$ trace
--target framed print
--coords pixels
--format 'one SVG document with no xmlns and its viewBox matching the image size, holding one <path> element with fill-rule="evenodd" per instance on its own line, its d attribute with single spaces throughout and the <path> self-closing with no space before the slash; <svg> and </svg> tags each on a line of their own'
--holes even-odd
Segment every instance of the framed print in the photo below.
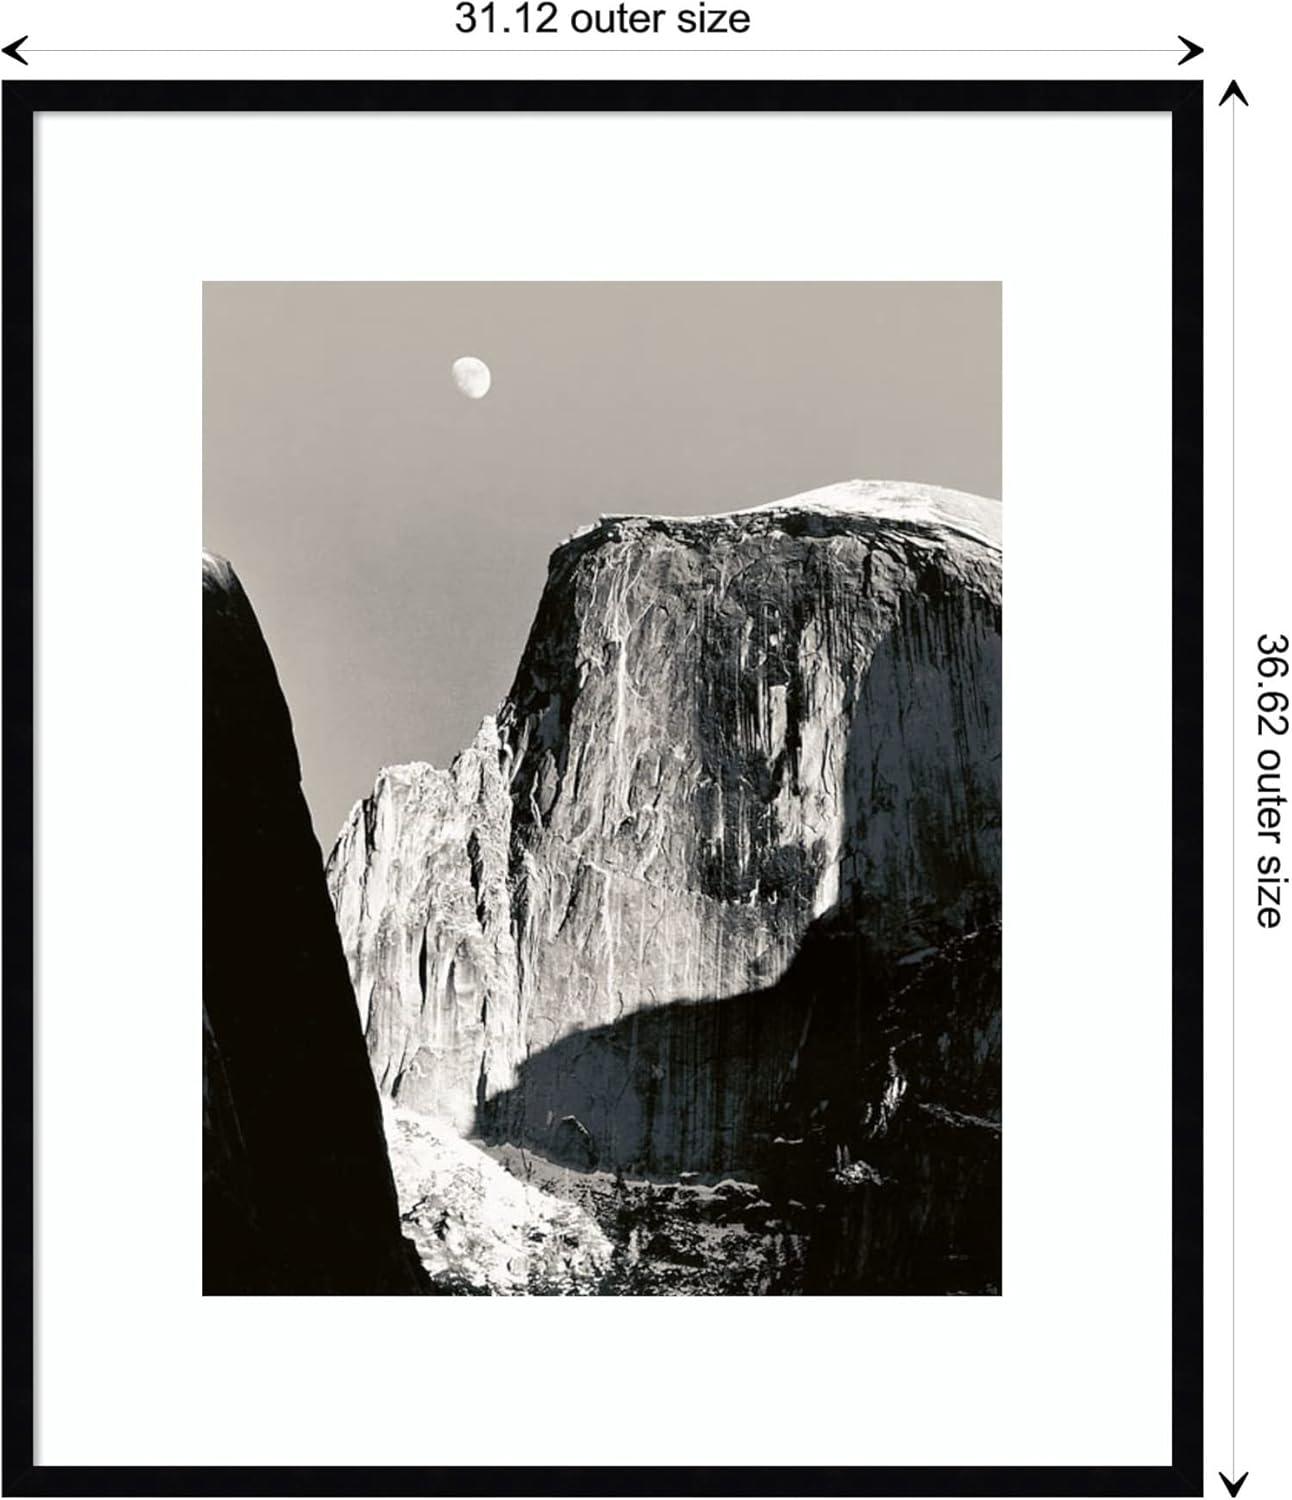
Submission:
<svg viewBox="0 0 1292 1500">
<path fill-rule="evenodd" d="M 6 946 L 6 1486 L 12 1493 L 1186 1495 L 1201 1488 L 1201 92 L 1193 83 L 9 84 L 5 86 L 6 879 L 11 940 Z M 33 781 L 32 823 L 12 818 L 12 787 Z"/>
</svg>

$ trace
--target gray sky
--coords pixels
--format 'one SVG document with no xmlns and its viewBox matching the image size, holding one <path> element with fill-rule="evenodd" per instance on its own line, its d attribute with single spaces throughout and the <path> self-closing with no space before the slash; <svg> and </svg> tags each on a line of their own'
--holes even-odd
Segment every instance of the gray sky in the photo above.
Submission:
<svg viewBox="0 0 1292 1500">
<path fill-rule="evenodd" d="M 204 529 L 206 545 L 233 561 L 258 612 L 293 715 L 307 795 L 325 853 L 353 802 L 368 791 L 380 766 L 418 758 L 446 766 L 510 686 L 555 544 L 605 510 L 685 514 L 740 508 L 850 478 L 917 480 L 999 498 L 1001 467 L 1000 283 L 475 283 L 207 283 L 204 306 Z M 486 360 L 493 390 L 476 402 L 455 390 L 449 368 L 464 353 Z"/>
</svg>

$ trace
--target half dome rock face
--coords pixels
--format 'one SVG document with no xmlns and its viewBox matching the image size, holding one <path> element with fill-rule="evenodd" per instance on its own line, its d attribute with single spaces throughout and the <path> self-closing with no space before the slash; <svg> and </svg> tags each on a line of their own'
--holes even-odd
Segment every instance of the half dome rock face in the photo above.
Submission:
<svg viewBox="0 0 1292 1500">
<path fill-rule="evenodd" d="M 204 1290 L 209 1293 L 408 1293 L 427 1289 L 415 1252 L 403 1238 L 378 1098 L 366 1059 L 352 993 L 304 797 L 289 713 L 252 607 L 229 563 L 208 554 L 203 557 L 204 880 L 203 954 Z"/>
<path fill-rule="evenodd" d="M 589 1163 L 650 1171 L 755 1169 L 798 1154 L 824 1171 L 883 1157 L 917 1120 L 923 1160 L 937 1158 L 936 1136 L 999 1142 L 999 1024 L 1001 577 L 998 503 L 924 486 L 852 482 L 735 514 L 702 517 L 608 516 L 558 547 L 511 694 L 447 773 L 420 765 L 387 770 L 341 832 L 327 871 L 379 1088 L 392 1099 L 481 1132 L 577 1152 Z"/>
</svg>

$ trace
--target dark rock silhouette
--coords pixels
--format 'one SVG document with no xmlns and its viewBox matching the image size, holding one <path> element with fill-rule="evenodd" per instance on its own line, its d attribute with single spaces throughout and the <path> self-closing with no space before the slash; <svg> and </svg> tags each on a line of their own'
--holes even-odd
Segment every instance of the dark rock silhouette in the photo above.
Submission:
<svg viewBox="0 0 1292 1500">
<path fill-rule="evenodd" d="M 209 1293 L 411 1293 L 427 1286 L 412 1247 L 403 1239 L 379 1106 L 300 778 L 289 712 L 252 608 L 228 562 L 204 555 L 204 837 L 203 948 L 204 1290 Z"/>
</svg>

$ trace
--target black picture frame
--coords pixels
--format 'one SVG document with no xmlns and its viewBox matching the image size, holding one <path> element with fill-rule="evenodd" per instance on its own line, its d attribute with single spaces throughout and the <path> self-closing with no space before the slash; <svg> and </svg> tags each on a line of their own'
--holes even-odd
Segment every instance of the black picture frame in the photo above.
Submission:
<svg viewBox="0 0 1292 1500">
<path fill-rule="evenodd" d="M 1201 1494 L 1203 1473 L 1203 1119 L 1202 1118 L 1203 129 L 1202 83 L 1165 81 L 7 81 L 3 86 L 4 1492 L 35 1496 L 283 1495 L 1181 1496 Z M 36 1465 L 34 1451 L 34 118 L 43 111 L 1162 111 L 1172 116 L 1172 265 L 1173 455 L 1172 1458 L 1168 1466 L 843 1467 L 61 1467 Z"/>
</svg>

